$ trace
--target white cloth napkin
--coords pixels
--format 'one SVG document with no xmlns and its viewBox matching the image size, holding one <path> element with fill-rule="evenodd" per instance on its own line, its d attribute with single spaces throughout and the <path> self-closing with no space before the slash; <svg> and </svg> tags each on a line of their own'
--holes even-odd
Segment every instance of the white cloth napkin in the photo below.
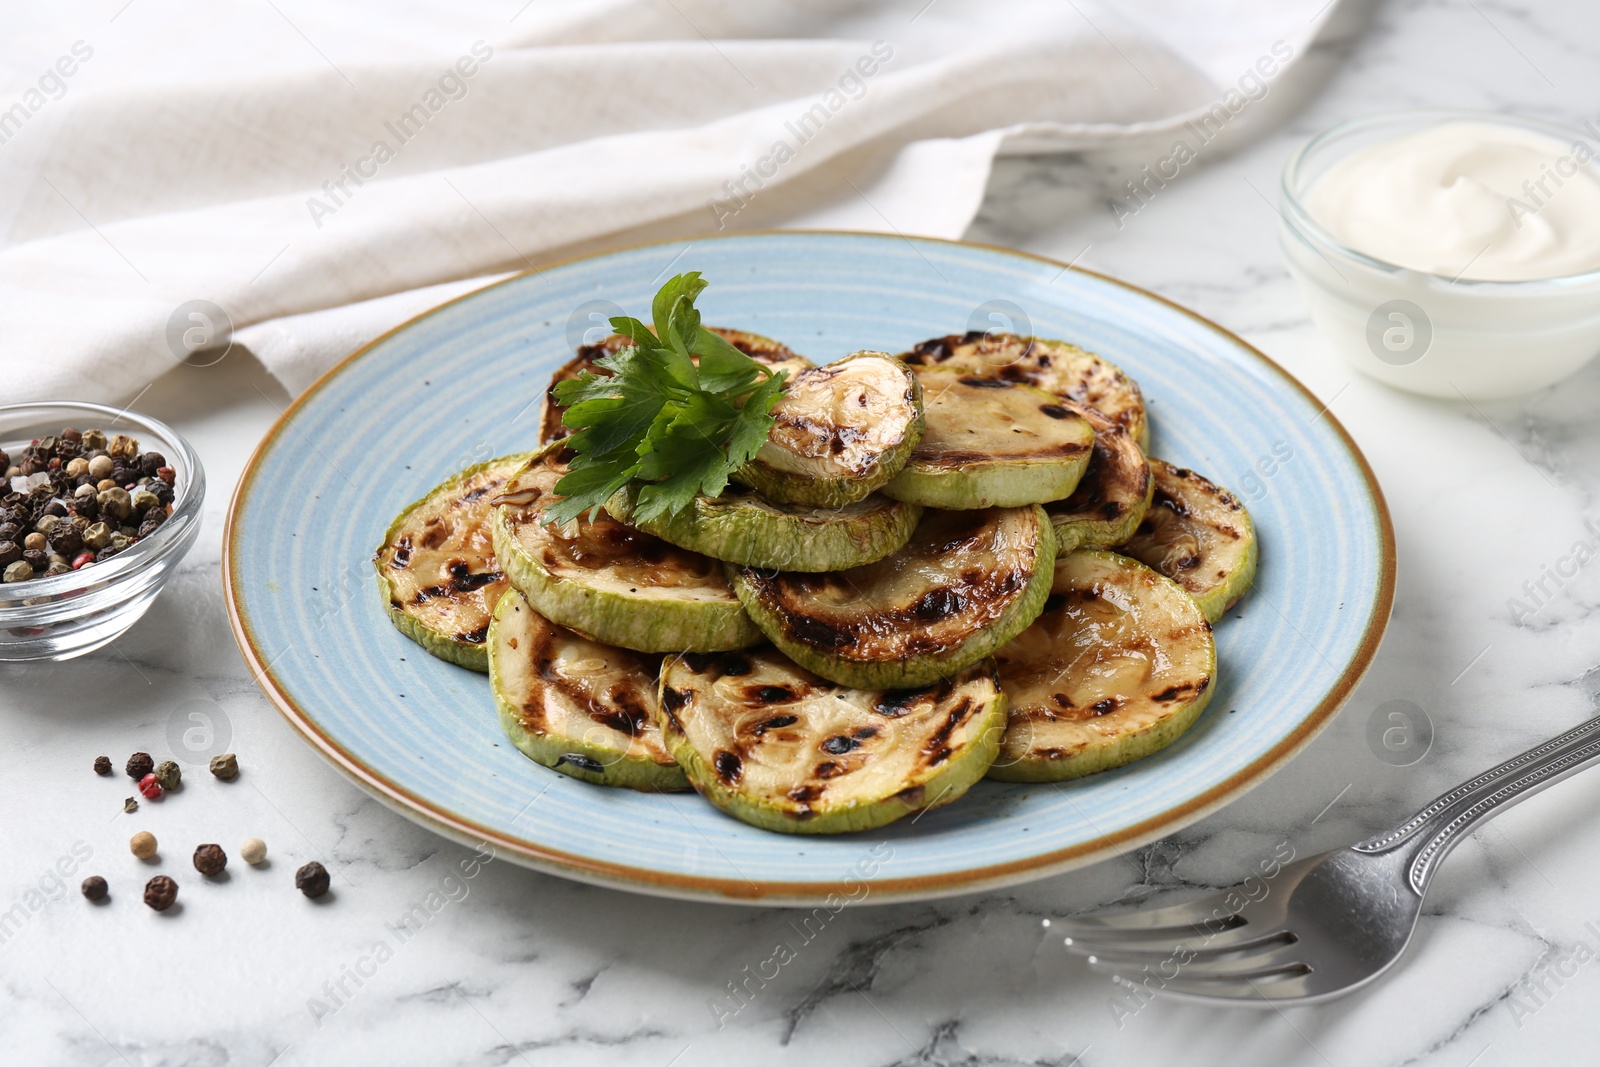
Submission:
<svg viewBox="0 0 1600 1067">
<path fill-rule="evenodd" d="M 247 5 L 77 0 L 11 14 L 0 69 L 0 400 L 127 398 L 192 350 L 235 338 L 294 391 L 384 328 L 496 276 L 585 250 L 667 236 L 775 226 L 828 227 L 960 237 L 978 209 L 995 153 L 1075 150 L 1133 141 L 1164 149 L 1181 136 L 1197 144 L 1207 117 L 1229 136 L 1248 123 L 1250 105 L 1303 54 L 1333 5 L 1322 0 L 1147 0 L 1110 6 L 1083 0 L 743 0 L 470 0 L 368 4 L 273 0 Z"/>
</svg>

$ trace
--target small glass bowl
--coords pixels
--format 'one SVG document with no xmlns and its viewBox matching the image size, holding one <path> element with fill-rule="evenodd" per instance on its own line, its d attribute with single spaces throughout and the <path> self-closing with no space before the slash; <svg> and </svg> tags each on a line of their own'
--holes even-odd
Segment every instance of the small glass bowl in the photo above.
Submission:
<svg viewBox="0 0 1600 1067">
<path fill-rule="evenodd" d="M 1334 126 L 1311 140 L 1288 160 L 1282 175 L 1280 240 L 1290 272 L 1301 286 L 1315 322 L 1343 359 L 1375 379 L 1416 393 L 1450 398 L 1493 399 L 1539 391 L 1575 372 L 1600 353 L 1600 272 L 1526 281 L 1458 280 L 1385 262 L 1341 243 L 1311 216 L 1304 203 L 1320 178 L 1334 165 L 1370 145 L 1450 122 L 1488 123 L 1542 134 L 1568 147 L 1590 143 L 1581 132 L 1553 124 L 1504 114 L 1440 110 L 1420 110 L 1377 114 Z"/>
<path fill-rule="evenodd" d="M 186 441 L 165 424 L 133 413 L 89 403 L 52 402 L 0 406 L 0 446 L 15 457 L 30 442 L 69 427 L 127 434 L 137 440 L 141 451 L 158 451 L 176 472 L 175 495 L 170 515 L 155 532 L 108 559 L 69 573 L 0 585 L 0 661 L 65 660 L 91 652 L 119 637 L 143 615 L 193 543 L 199 529 L 206 482 L 199 458 Z M 12 492 L 7 482 L 0 497 Z"/>
</svg>

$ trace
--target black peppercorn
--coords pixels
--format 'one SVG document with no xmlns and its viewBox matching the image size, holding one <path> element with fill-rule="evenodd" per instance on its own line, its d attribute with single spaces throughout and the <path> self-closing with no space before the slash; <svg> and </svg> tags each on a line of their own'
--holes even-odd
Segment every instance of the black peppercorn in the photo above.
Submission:
<svg viewBox="0 0 1600 1067">
<path fill-rule="evenodd" d="M 108 776 L 111 774 L 113 769 L 111 761 L 108 756 L 103 755 L 96 758 L 94 762 L 94 770 L 97 775 Z"/>
<path fill-rule="evenodd" d="M 82 894 L 89 900 L 95 902 L 102 900 L 107 896 L 108 888 L 107 883 L 103 877 L 94 874 L 83 881 L 81 887 Z"/>
<path fill-rule="evenodd" d="M 23 551 L 20 545 L 13 541 L 0 541 L 0 569 L 6 567 L 22 558 Z"/>
<path fill-rule="evenodd" d="M 78 554 L 83 548 L 81 533 L 78 528 L 70 523 L 62 523 L 53 530 L 49 539 L 50 546 L 56 552 L 70 559 Z"/>
<path fill-rule="evenodd" d="M 138 781 L 148 774 L 152 773 L 154 766 L 154 761 L 148 753 L 135 752 L 128 760 L 125 766 L 125 772 L 131 779 Z"/>
<path fill-rule="evenodd" d="M 0 541 L 8 541 L 17 542 L 22 539 L 23 531 L 19 523 L 12 521 L 0 523 Z"/>
<path fill-rule="evenodd" d="M 328 891 L 330 884 L 330 877 L 324 866 L 313 860 L 299 868 L 295 875 L 295 885 L 307 898 L 317 898 L 322 896 Z"/>
<path fill-rule="evenodd" d="M 35 574 L 42 574 L 49 566 L 48 554 L 43 549 L 25 549 L 22 554 L 22 559 L 31 566 Z"/>
<path fill-rule="evenodd" d="M 147 882 L 143 897 L 145 903 L 154 910 L 165 911 L 175 903 L 178 892 L 177 882 L 164 875 L 157 875 Z"/>
<path fill-rule="evenodd" d="M 60 517 L 65 517 L 68 513 L 68 505 L 62 500 L 58 498 L 51 500 L 44 508 L 44 514 Z"/>
<path fill-rule="evenodd" d="M 144 538 L 150 536 L 167 519 L 167 513 L 157 508 L 152 508 L 141 521 L 137 531 L 137 537 Z"/>
<path fill-rule="evenodd" d="M 197 847 L 193 856 L 193 865 L 203 876 L 212 877 L 223 871 L 226 866 L 227 860 L 225 852 L 218 844 L 208 843 Z"/>
<path fill-rule="evenodd" d="M 4 449 L 0 449 L 0 475 L 3 475 L 5 471 L 9 469 L 11 463 L 9 455 Z"/>
<path fill-rule="evenodd" d="M 139 462 L 142 473 L 149 476 L 155 476 L 158 470 L 167 465 L 164 457 L 159 453 L 152 451 L 144 453 Z"/>
</svg>

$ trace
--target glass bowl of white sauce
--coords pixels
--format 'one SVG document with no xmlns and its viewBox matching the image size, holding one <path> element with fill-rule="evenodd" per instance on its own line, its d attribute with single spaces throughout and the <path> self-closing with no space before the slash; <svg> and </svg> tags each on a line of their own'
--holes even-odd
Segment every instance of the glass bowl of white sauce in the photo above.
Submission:
<svg viewBox="0 0 1600 1067">
<path fill-rule="evenodd" d="M 1460 111 L 1406 111 L 1365 117 L 1334 127 L 1313 139 L 1290 159 L 1283 172 L 1281 240 L 1290 271 L 1306 295 L 1313 318 L 1342 358 L 1372 377 L 1412 392 L 1450 398 L 1489 399 L 1532 393 L 1571 375 L 1600 352 L 1600 126 L 1583 131 L 1516 116 Z"/>
</svg>

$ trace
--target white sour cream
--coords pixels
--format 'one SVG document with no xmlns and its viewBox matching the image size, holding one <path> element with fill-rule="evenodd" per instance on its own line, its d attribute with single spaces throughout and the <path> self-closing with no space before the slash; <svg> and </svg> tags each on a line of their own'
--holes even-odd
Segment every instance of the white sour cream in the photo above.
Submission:
<svg viewBox="0 0 1600 1067">
<path fill-rule="evenodd" d="M 1600 270 L 1600 162 L 1591 163 L 1595 149 L 1582 142 L 1568 144 L 1533 131 L 1486 121 L 1452 121 L 1368 146 L 1333 165 L 1315 184 L 1305 202 L 1309 214 L 1343 244 L 1377 259 L 1422 272 L 1472 280 L 1505 281 L 1548 279 Z"/>
</svg>

